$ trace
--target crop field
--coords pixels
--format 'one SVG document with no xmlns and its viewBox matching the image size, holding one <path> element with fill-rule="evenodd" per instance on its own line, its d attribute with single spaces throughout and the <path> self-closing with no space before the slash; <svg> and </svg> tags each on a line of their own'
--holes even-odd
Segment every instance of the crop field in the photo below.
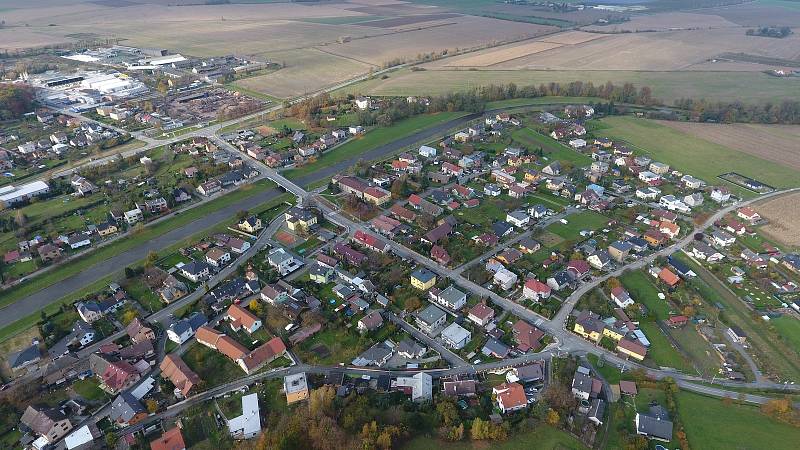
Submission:
<svg viewBox="0 0 800 450">
<path fill-rule="evenodd" d="M 442 61 L 446 67 L 486 67 L 534 54 L 563 46 L 561 44 L 537 41 L 531 41 L 521 44 L 513 44 L 510 46 L 481 52 L 478 54 L 465 57 L 459 57 Z"/>
<path fill-rule="evenodd" d="M 291 97 L 315 91 L 325 86 L 346 80 L 368 72 L 372 66 L 368 64 L 330 54 L 317 49 L 302 49 L 271 53 L 263 55 L 275 61 L 285 62 L 286 67 L 274 72 L 264 75 L 242 79 L 235 82 L 234 85 L 280 98 Z"/>
<path fill-rule="evenodd" d="M 326 45 L 325 50 L 334 54 L 371 64 L 380 65 L 397 58 L 415 58 L 420 54 L 445 50 L 466 49 L 484 46 L 494 42 L 511 41 L 534 37 L 556 30 L 554 27 L 532 24 L 504 21 L 481 17 L 463 16 L 449 20 L 444 24 L 398 33 L 389 34 L 362 39 L 354 39 L 348 43 Z"/>
<path fill-rule="evenodd" d="M 758 0 L 734 6 L 706 9 L 704 13 L 716 15 L 720 16 L 732 22 L 745 26 L 761 26 L 766 23 L 775 26 L 790 26 L 795 27 L 800 26 L 800 3 L 790 0 Z"/>
<path fill-rule="evenodd" d="M 797 150 L 800 139 L 800 126 L 784 125 L 736 124 L 720 124 L 666 121 L 657 122 L 684 133 L 755 156 L 800 170 L 800 154 Z"/>
<path fill-rule="evenodd" d="M 711 30 L 672 31 L 660 33 L 629 33 L 609 35 L 603 38 L 544 52 L 527 57 L 519 58 L 494 67 L 506 69 L 530 69 L 563 70 L 573 69 L 592 70 L 653 70 L 658 71 L 683 70 L 694 64 L 701 63 L 726 52 L 743 53 L 776 58 L 794 59 L 800 51 L 800 37 L 793 35 L 783 39 L 764 38 L 746 35 L 742 29 L 720 28 Z"/>
<path fill-rule="evenodd" d="M 677 394 L 678 415 L 686 430 L 687 437 L 693 448 L 706 449 L 791 449 L 796 447 L 796 443 L 800 436 L 800 429 L 770 418 L 760 412 L 756 407 L 736 404 L 727 405 L 721 400 L 683 391 Z"/>
<path fill-rule="evenodd" d="M 761 216 L 770 222 L 758 229 L 771 238 L 786 245 L 795 246 L 800 246 L 800 193 L 791 193 L 793 194 L 784 195 L 755 204 L 755 208 Z"/>
<path fill-rule="evenodd" d="M 739 27 L 741 26 L 718 15 L 678 12 L 665 13 L 650 15 L 641 15 L 633 16 L 630 21 L 616 24 L 604 25 L 597 25 L 585 27 L 585 29 L 594 31 L 612 33 L 627 31 L 665 31 L 677 29 L 707 29 L 729 27 Z"/>
<path fill-rule="evenodd" d="M 638 150 L 647 154 L 655 159 L 669 164 L 677 169 L 698 177 L 713 185 L 719 183 L 717 176 L 726 172 L 735 171 L 777 187 L 788 187 L 800 185 L 800 178 L 792 168 L 751 155 L 681 132 L 655 121 L 625 117 L 610 117 L 602 120 L 603 129 L 598 133 L 617 140 L 623 140 Z M 752 193 L 731 184 L 730 188 L 743 195 L 752 196 Z"/>
</svg>

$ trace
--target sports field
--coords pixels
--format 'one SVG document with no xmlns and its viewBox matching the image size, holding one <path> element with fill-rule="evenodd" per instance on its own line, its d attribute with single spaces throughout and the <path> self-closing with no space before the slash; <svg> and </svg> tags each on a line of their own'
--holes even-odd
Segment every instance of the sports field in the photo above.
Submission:
<svg viewBox="0 0 800 450">
<path fill-rule="evenodd" d="M 601 119 L 602 128 L 596 132 L 600 135 L 627 142 L 635 149 L 684 172 L 703 179 L 710 185 L 724 183 L 716 177 L 725 172 L 734 171 L 779 188 L 800 186 L 800 177 L 795 169 L 748 154 L 684 133 L 651 120 L 618 116 Z M 752 198 L 753 193 L 731 184 L 731 189 Z"/>
</svg>

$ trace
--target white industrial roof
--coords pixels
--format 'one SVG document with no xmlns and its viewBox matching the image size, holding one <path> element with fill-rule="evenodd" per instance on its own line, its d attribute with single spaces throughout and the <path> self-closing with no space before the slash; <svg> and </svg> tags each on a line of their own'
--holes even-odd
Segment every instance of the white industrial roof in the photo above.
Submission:
<svg viewBox="0 0 800 450">
<path fill-rule="evenodd" d="M 9 186 L 0 189 L 0 202 L 4 202 L 9 200 L 13 200 L 26 195 L 35 194 L 45 190 L 49 189 L 49 185 L 45 182 L 40 180 L 17 187 Z"/>
<path fill-rule="evenodd" d="M 255 435 L 261 430 L 259 406 L 257 394 L 250 394 L 242 397 L 242 415 L 234 418 L 228 421 L 228 426 L 231 433 L 240 433 L 245 436 Z"/>
</svg>

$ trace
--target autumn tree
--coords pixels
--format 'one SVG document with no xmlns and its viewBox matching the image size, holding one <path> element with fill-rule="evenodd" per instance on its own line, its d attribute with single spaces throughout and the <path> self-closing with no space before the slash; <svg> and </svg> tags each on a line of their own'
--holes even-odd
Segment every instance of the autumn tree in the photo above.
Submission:
<svg viewBox="0 0 800 450">
<path fill-rule="evenodd" d="M 454 401 L 450 398 L 445 398 L 436 405 L 436 410 L 439 416 L 442 423 L 446 426 L 453 426 L 459 419 L 459 414 L 456 406 Z"/>
<path fill-rule="evenodd" d="M 555 410 L 554 409 L 550 409 L 547 413 L 546 420 L 547 423 L 552 426 L 556 426 L 558 425 L 560 421 L 560 417 L 559 413 Z"/>
</svg>

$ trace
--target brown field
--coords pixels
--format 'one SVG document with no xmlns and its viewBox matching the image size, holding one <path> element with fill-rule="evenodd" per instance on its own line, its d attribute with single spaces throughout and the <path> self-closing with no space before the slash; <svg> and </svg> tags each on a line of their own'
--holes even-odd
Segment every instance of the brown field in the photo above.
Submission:
<svg viewBox="0 0 800 450">
<path fill-rule="evenodd" d="M 603 38 L 605 35 L 593 33 L 588 33 L 580 31 L 567 31 L 569 32 L 560 33 L 547 36 L 538 40 L 545 42 L 556 43 L 566 45 L 575 45 Z"/>
<path fill-rule="evenodd" d="M 411 31 L 406 31 L 401 34 L 392 34 L 356 40 L 342 44 L 331 44 L 324 49 L 332 53 L 375 65 L 380 65 L 396 58 L 415 58 L 422 53 L 446 50 L 473 48 L 484 45 L 533 37 L 557 30 L 555 27 L 515 22 L 510 22 L 481 17 L 463 16 L 447 21 L 448 24 Z"/>
<path fill-rule="evenodd" d="M 727 20 L 743 26 L 753 27 L 768 24 L 774 26 L 781 26 L 800 27 L 800 7 L 796 3 L 794 8 L 774 6 L 768 6 L 763 4 L 745 3 L 745 4 L 733 6 L 699 10 L 698 13 L 716 15 L 720 16 Z M 786 5 L 790 4 L 787 0 Z"/>
<path fill-rule="evenodd" d="M 762 226 L 760 230 L 773 239 L 785 245 L 796 247 L 800 246 L 800 193 L 793 193 L 755 204 L 755 208 L 761 216 L 769 221 L 769 224 Z"/>
<path fill-rule="evenodd" d="M 561 47 L 561 44 L 537 41 L 529 41 L 522 44 L 513 44 L 510 46 L 484 51 L 479 54 L 471 54 L 464 57 L 460 57 L 448 59 L 442 61 L 445 67 L 486 67 L 556 48 Z"/>
<path fill-rule="evenodd" d="M 361 26 L 381 28 L 386 28 L 403 27 L 409 25 L 455 18 L 460 16 L 459 14 L 451 13 L 441 13 L 437 14 L 423 14 L 400 17 L 364 22 L 360 24 Z"/>
<path fill-rule="evenodd" d="M 742 52 L 756 55 L 789 59 L 796 58 L 800 52 L 800 36 L 794 35 L 784 39 L 763 38 L 745 35 L 744 30 L 736 28 L 679 31 L 658 33 L 633 33 L 609 35 L 603 39 L 599 39 L 576 45 L 555 49 L 493 66 L 499 69 L 536 69 L 559 70 L 581 69 L 586 70 L 652 70 L 656 71 L 683 70 L 692 65 L 704 62 L 724 52 Z"/>
<path fill-rule="evenodd" d="M 317 49 L 304 49 L 279 52 L 273 52 L 262 54 L 274 61 L 284 62 L 286 67 L 277 71 L 264 75 L 242 79 L 234 84 L 279 98 L 287 98 L 315 91 L 323 87 L 347 80 L 361 74 L 367 73 L 372 66 L 345 58 L 329 54 Z"/>
<path fill-rule="evenodd" d="M 741 26 L 717 15 L 673 12 L 650 15 L 641 15 L 635 16 L 629 21 L 618 24 L 612 24 L 604 26 L 599 25 L 584 27 L 584 29 L 610 33 L 624 31 L 665 31 L 681 29 L 701 29 L 735 27 Z"/>
<path fill-rule="evenodd" d="M 664 121 L 659 121 L 659 123 L 687 134 L 749 154 L 793 168 L 800 171 L 800 126 L 784 125 L 728 124 L 716 124 Z"/>
</svg>

